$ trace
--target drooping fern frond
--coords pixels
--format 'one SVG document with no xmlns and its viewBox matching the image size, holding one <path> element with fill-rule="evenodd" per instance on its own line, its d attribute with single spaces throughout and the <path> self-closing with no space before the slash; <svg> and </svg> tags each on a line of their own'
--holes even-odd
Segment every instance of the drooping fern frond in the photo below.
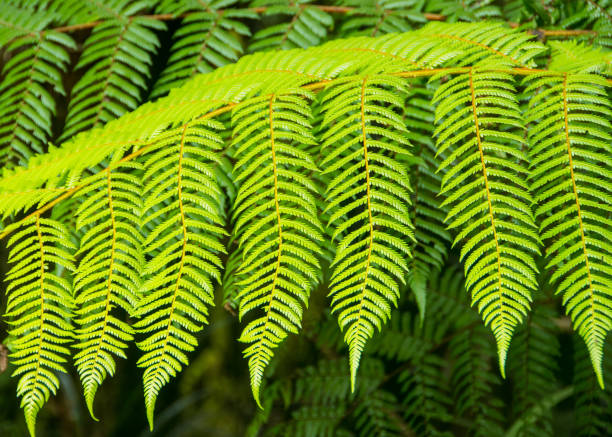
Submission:
<svg viewBox="0 0 612 437">
<path fill-rule="evenodd" d="M 532 254 L 538 253 L 538 237 L 531 209 L 532 200 L 526 181 L 526 157 L 522 149 L 524 141 L 521 135 L 523 127 L 512 78 L 508 74 L 470 69 L 468 74 L 455 77 L 439 87 L 434 98 L 438 105 L 436 111 L 438 146 L 438 153 L 446 152 L 448 156 L 439 166 L 448 170 L 443 179 L 441 193 L 448 195 L 442 204 L 451 206 L 447 219 L 450 229 L 459 229 L 454 243 L 463 242 L 461 252 L 466 274 L 466 288 L 471 292 L 473 304 L 477 305 L 486 325 L 490 326 L 497 341 L 500 369 L 503 375 L 507 352 L 514 329 L 522 321 L 530 307 L 531 292 L 537 289 L 535 274 L 537 270 Z"/>
<path fill-rule="evenodd" d="M 439 194 L 442 179 L 440 174 L 436 172 L 438 162 L 435 156 L 436 152 L 435 144 L 432 138 L 435 107 L 430 102 L 433 95 L 433 89 L 415 84 L 411 86 L 404 110 L 404 121 L 410 129 L 411 142 L 414 148 L 414 158 L 410 157 L 407 163 L 411 168 L 411 182 L 414 189 L 411 210 L 411 215 L 415 236 L 407 281 L 416 298 L 423 321 L 426 313 L 426 293 L 427 283 L 432 274 L 440 272 L 445 261 L 450 243 L 450 235 L 444 224 L 445 217 L 448 212 L 447 208 L 442 206 Z"/>
<path fill-rule="evenodd" d="M 142 297 L 135 314 L 141 318 L 134 325 L 138 336 L 144 338 L 137 345 L 144 352 L 137 365 L 144 368 L 144 390 L 148 421 L 152 429 L 154 407 L 160 389 L 188 363 L 187 353 L 197 346 L 196 333 L 201 330 L 201 325 L 207 322 L 208 306 L 213 305 L 213 279 L 220 282 L 222 263 L 218 256 L 226 251 L 219 239 L 224 235 L 224 219 L 219 203 L 220 193 L 213 168 L 222 145 L 221 139 L 217 132 L 223 129 L 223 125 L 214 120 L 202 119 L 168 131 L 157 139 L 144 162 L 143 189 L 144 205 L 142 215 L 142 225 L 148 231 L 143 242 L 146 259 Z"/>
<path fill-rule="evenodd" d="M 231 6 L 236 6 L 237 0 L 222 0 L 206 3 L 196 0 L 184 2 L 163 1 L 158 8 L 159 13 L 186 14 L 181 26 L 173 35 L 173 43 L 167 65 L 153 89 L 151 97 L 155 98 L 164 95 L 173 88 L 179 87 L 194 75 L 200 73 L 206 73 L 235 61 L 243 54 L 243 46 L 239 36 L 250 37 L 250 29 L 239 19 L 252 19 L 257 16 L 252 12 L 244 9 L 230 9 Z"/>
<path fill-rule="evenodd" d="M 336 314 L 349 348 L 349 361 L 353 388 L 362 352 L 366 342 L 388 318 L 399 297 L 399 284 L 404 282 L 404 275 L 408 268 L 405 258 L 410 255 L 409 240 L 413 237 L 408 210 L 410 184 L 405 166 L 394 158 L 394 154 L 409 154 L 406 128 L 394 109 L 404 106 L 402 99 L 386 87 L 402 92 L 404 86 L 398 78 L 382 75 L 376 77 L 350 78 L 327 90 L 323 98 L 323 125 L 326 129 L 322 136 L 323 162 L 324 173 L 335 173 L 324 194 L 330 214 L 329 225 L 334 227 L 332 240 L 340 239 L 334 259 L 330 290 L 332 312 Z"/>
<path fill-rule="evenodd" d="M 517 435 L 526 436 L 554 436 L 552 411 L 546 409 L 538 416 L 533 415 L 533 411 L 543 399 L 555 390 L 556 382 L 557 360 L 560 354 L 559 347 L 559 342 L 556 335 L 558 330 L 552 320 L 553 312 L 541 302 L 536 302 L 538 304 L 530 314 L 525 323 L 518 330 L 509 352 L 509 375 L 513 383 L 514 398 L 513 403 L 513 416 L 519 420 L 521 425 L 516 428 Z"/>
<path fill-rule="evenodd" d="M 539 206 L 536 211 L 540 221 L 541 236 L 547 242 L 548 268 L 555 268 L 550 281 L 557 284 L 557 293 L 563 294 L 563 303 L 576 329 L 587 345 L 594 369 L 602 386 L 603 343 L 612 326 L 612 293 L 611 282 L 612 249 L 609 244 L 612 240 L 610 214 L 612 210 L 612 177 L 610 159 L 612 137 L 610 120 L 612 108 L 605 89 L 606 81 L 597 74 L 566 74 L 557 77 L 539 76 L 528 78 L 528 90 L 540 90 L 531 100 L 526 119 L 529 125 L 532 188 Z"/>
<path fill-rule="evenodd" d="M 75 247 L 68 237 L 68 231 L 61 223 L 35 215 L 17 228 L 8 243 L 10 250 L 9 262 L 13 265 L 5 278 L 10 281 L 7 287 L 8 300 L 5 314 L 11 327 L 9 333 L 15 337 L 11 359 L 16 368 L 12 375 L 20 377 L 17 387 L 29 432 L 35 436 L 35 423 L 38 412 L 51 395 L 56 393 L 59 387 L 59 381 L 55 372 L 65 372 L 64 366 L 70 353 L 67 345 L 72 341 L 71 311 L 74 305 L 71 284 L 63 276 L 64 271 L 75 271 L 72 253 Z"/>
<path fill-rule="evenodd" d="M 420 12 L 419 7 L 422 2 L 415 0 L 392 1 L 390 0 L 351 0 L 338 2 L 356 9 L 350 12 L 342 23 L 339 31 L 342 36 L 376 36 L 389 33 L 404 32 L 408 31 L 412 29 L 411 23 L 421 23 L 425 22 L 425 18 Z"/>
<path fill-rule="evenodd" d="M 307 305 L 311 287 L 318 278 L 319 263 L 315 255 L 318 249 L 316 243 L 322 239 L 315 201 L 316 187 L 307 176 L 307 172 L 317 172 L 317 167 L 305 148 L 315 142 L 311 130 L 311 115 L 308 101 L 313 95 L 298 91 L 292 93 L 260 97 L 238 106 L 233 114 L 236 181 L 240 185 L 233 214 L 235 219 L 234 232 L 238 235 L 242 252 L 242 263 L 237 273 L 243 278 L 239 284 L 240 317 L 255 311 L 260 312 L 244 329 L 239 340 L 248 344 L 243 354 L 248 358 L 253 395 L 259 405 L 259 390 L 265 369 L 273 355 L 273 350 L 290 333 L 297 333 L 301 325 L 303 307 Z"/>
<path fill-rule="evenodd" d="M 456 414 L 460 417 L 469 416 L 474 419 L 469 425 L 469 435 L 480 436 L 503 436 L 503 415 L 501 411 L 504 402 L 493 394 L 499 383 L 499 377 L 490 371 L 493 356 L 488 336 L 482 325 L 467 326 L 468 328 L 461 332 L 451 340 L 449 347 L 451 356 L 454 362 L 451 378 L 451 383 L 456 409 Z"/>
<path fill-rule="evenodd" d="M 77 209 L 77 228 L 86 230 L 76 255 L 85 255 L 80 259 L 74 283 L 77 308 L 75 321 L 77 325 L 75 348 L 80 351 L 75 355 L 75 364 L 83 385 L 85 399 L 90 413 L 94 418 L 93 403 L 96 391 L 108 374 L 113 375 L 116 367 L 114 356 L 126 358 L 124 350 L 133 339 L 133 329 L 112 309 L 119 306 L 125 313 L 132 314 L 138 298 L 140 277 L 144 261 L 141 253 L 140 222 L 141 199 L 140 179 L 129 172 L 140 168 L 134 163 L 127 163 L 123 167 L 99 173 L 93 182 L 77 194 L 84 199 Z"/>
<path fill-rule="evenodd" d="M 54 17 L 52 14 L 41 14 L 3 4 L 3 15 L 0 21 L 0 44 L 11 58 L 2 65 L 2 80 L 0 87 L 0 167 L 9 167 L 15 163 L 24 165 L 33 154 L 45 152 L 45 146 L 52 134 L 52 121 L 56 111 L 56 101 L 53 93 L 65 94 L 62 78 L 70 61 L 68 50 L 77 48 L 74 40 L 66 34 L 45 30 Z"/>
<path fill-rule="evenodd" d="M 268 26 L 256 32 L 253 36 L 253 40 L 249 47 L 249 52 L 276 49 L 305 48 L 318 45 L 325 41 L 329 29 L 333 24 L 333 19 L 328 13 L 314 6 L 309 6 L 310 0 L 299 0 L 295 1 L 283 0 L 255 0 L 250 4 L 254 8 L 265 7 L 264 16 L 286 16 L 291 17 L 288 21 Z"/>
<path fill-rule="evenodd" d="M 116 0 L 103 3 L 96 0 L 94 3 L 98 13 L 104 18 L 103 22 L 95 27 L 86 41 L 76 69 L 86 68 L 85 73 L 72 89 L 66 124 L 60 140 L 66 140 L 81 131 L 100 126 L 138 107 L 142 100 L 142 94 L 147 86 L 146 82 L 151 73 L 152 56 L 160 45 L 156 32 L 165 29 L 164 23 L 148 18 L 133 16 L 144 9 L 150 8 L 153 0 Z"/>
<path fill-rule="evenodd" d="M 573 342 L 574 352 L 573 375 L 576 424 L 576 435 L 582 437 L 602 437 L 609 434 L 609 425 L 612 421 L 612 394 L 608 385 L 605 391 L 600 390 L 598 386 L 598 379 L 593 373 L 588 359 L 589 351 L 581 340 L 576 335 Z M 612 380 L 612 366 L 608 360 L 602 364 L 602 371 L 607 381 Z M 612 349 L 609 338 L 605 347 L 608 352 Z"/>
</svg>

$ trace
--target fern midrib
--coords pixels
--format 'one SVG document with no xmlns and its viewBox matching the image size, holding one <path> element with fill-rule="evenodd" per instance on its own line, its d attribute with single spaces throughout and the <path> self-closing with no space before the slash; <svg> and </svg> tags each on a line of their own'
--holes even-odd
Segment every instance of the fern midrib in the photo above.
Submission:
<svg viewBox="0 0 612 437">
<path fill-rule="evenodd" d="M 371 258 L 373 238 L 373 220 L 371 206 L 370 179 L 368 156 L 368 151 L 366 133 L 365 108 L 365 93 L 368 77 L 366 76 L 363 80 L 361 90 L 360 110 L 361 118 L 362 141 L 363 145 L 366 182 L 366 196 L 369 224 L 369 240 L 367 257 L 362 289 L 360 293 L 357 317 L 355 324 L 359 325 L 363 316 L 362 312 L 365 299 L 365 295 L 367 288 L 368 278 L 371 262 Z"/>
<path fill-rule="evenodd" d="M 272 307 L 277 289 L 278 272 L 280 268 L 283 247 L 282 226 L 280 211 L 278 191 L 278 181 L 276 155 L 275 144 L 275 135 L 273 121 L 274 110 L 273 106 L 276 99 L 276 94 L 274 94 L 270 97 L 269 106 L 269 120 L 270 138 L 271 152 L 273 171 L 274 189 L 275 211 L 277 219 L 278 229 L 278 238 L 279 238 L 277 259 L 272 284 L 269 301 L 265 312 L 266 316 L 261 333 L 257 342 L 261 343 L 265 337 L 268 329 Z M 258 356 L 257 361 L 261 360 Z"/>
<path fill-rule="evenodd" d="M 167 347 L 170 336 L 170 331 L 173 321 L 173 315 L 176 308 L 176 301 L 179 290 L 181 277 L 182 277 L 186 252 L 187 238 L 188 238 L 187 233 L 182 195 L 182 167 L 185 138 L 188 124 L 184 124 L 180 142 L 177 176 L 177 197 L 179 206 L 179 210 L 183 240 L 181 252 L 181 259 L 179 265 L 179 269 L 177 274 L 176 285 L 174 290 L 168 317 L 168 322 L 165 330 L 164 341 L 162 347 L 162 354 L 156 367 L 155 374 L 160 372 L 167 352 Z"/>
<path fill-rule="evenodd" d="M 579 199 L 578 191 L 574 174 L 573 160 L 569 130 L 567 93 L 567 72 L 564 76 L 562 95 L 563 96 L 564 118 L 564 130 L 569 161 L 569 167 L 575 201 L 577 209 L 578 221 L 586 269 L 587 273 L 591 317 L 591 321 L 595 319 L 594 300 L 594 293 L 587 250 L 580 204 Z M 597 336 L 594 336 L 596 342 L 598 342 Z M 590 344 L 588 349 L 591 349 Z"/>
<path fill-rule="evenodd" d="M 469 73 L 469 82 L 471 97 L 471 102 L 476 134 L 477 143 L 479 151 L 481 162 L 489 213 L 496 250 L 496 254 L 498 278 L 498 297 L 502 322 L 505 322 L 506 311 L 504 307 L 502 288 L 501 259 L 500 248 L 497 234 L 492 206 L 491 196 L 483 148 L 480 133 L 479 122 L 477 114 L 475 91 L 473 81 L 473 67 Z"/>
</svg>

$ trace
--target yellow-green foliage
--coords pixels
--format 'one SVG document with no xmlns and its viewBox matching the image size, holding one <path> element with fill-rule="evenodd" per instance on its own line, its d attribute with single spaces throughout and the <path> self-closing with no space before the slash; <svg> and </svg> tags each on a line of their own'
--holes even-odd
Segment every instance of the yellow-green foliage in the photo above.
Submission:
<svg viewBox="0 0 612 437">
<path fill-rule="evenodd" d="M 484 322 L 495 336 L 502 375 L 513 334 L 529 313 L 539 284 L 534 256 L 546 251 L 556 287 L 579 335 L 585 340 L 600 384 L 604 340 L 612 326 L 610 215 L 612 138 L 609 69 L 600 63 L 562 61 L 581 46 L 553 46 L 553 59 L 548 68 L 539 68 L 537 58 L 551 50 L 532 35 L 498 23 L 433 23 L 411 32 L 336 40 L 313 48 L 253 54 L 209 73 L 196 76 L 168 94 L 98 128 L 101 123 L 137 105 L 128 97 L 121 108 L 104 97 L 118 92 L 137 95 L 156 43 L 145 20 L 109 24 L 107 41 L 122 59 L 109 70 L 94 70 L 77 84 L 95 115 L 83 112 L 75 100 L 68 115 L 69 139 L 0 176 L 0 212 L 6 225 L 0 232 L 10 248 L 7 318 L 14 338 L 11 358 L 20 379 L 18 390 L 32 435 L 37 412 L 59 385 L 53 371 L 63 371 L 72 352 L 91 414 L 97 387 L 115 371 L 115 361 L 134 340 L 141 351 L 146 407 L 151 427 L 157 394 L 187 363 L 224 273 L 229 246 L 237 279 L 231 285 L 241 319 L 247 319 L 241 337 L 250 370 L 253 395 L 258 403 L 265 370 L 279 345 L 291 333 L 299 333 L 303 313 L 314 285 L 322 282 L 329 287 L 329 303 L 349 348 L 352 390 L 367 341 L 383 328 L 407 283 L 419 294 L 425 319 L 423 275 L 441 269 L 450 232 L 461 253 L 467 289 Z M 427 375 L 405 375 L 405 385 L 435 389 Z M 361 411 L 368 414 L 393 400 L 381 391 Z M 174 83 L 168 70 L 159 81 L 160 91 Z M 274 31 L 260 36 L 255 44 L 273 44 Z M 422 369 L 439 369 L 439 361 L 423 360 Z M 70 200 L 74 208 L 48 218 Z M 234 60 L 239 51 L 234 49 L 218 65 Z M 411 183 L 410 178 L 420 167 L 424 178 Z M 304 12 L 304 22 L 325 18 Z M 177 62 L 177 79 L 188 66 Z M 96 87 L 100 74 L 106 78 L 102 90 Z M 223 41 L 225 33 L 216 33 L 215 45 Z M 123 12 L 126 4 L 109 2 Z M 126 14 L 139 11 L 137 3 Z M 125 68 L 139 70 L 134 77 Z"/>
</svg>

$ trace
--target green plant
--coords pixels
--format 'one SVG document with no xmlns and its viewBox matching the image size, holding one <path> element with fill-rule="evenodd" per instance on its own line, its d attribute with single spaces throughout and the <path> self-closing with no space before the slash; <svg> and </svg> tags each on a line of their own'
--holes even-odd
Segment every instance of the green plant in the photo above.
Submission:
<svg viewBox="0 0 612 437">
<path fill-rule="evenodd" d="M 454 274 L 450 309 L 448 293 L 436 300 L 432 278 L 449 267 L 448 255 L 456 245 L 471 301 L 495 337 L 500 374 L 524 372 L 538 381 L 517 389 L 518 433 L 571 393 L 567 389 L 536 405 L 554 365 L 555 347 L 542 337 L 551 321 L 546 308 L 533 303 L 551 281 L 587 350 L 599 385 L 604 388 L 604 344 L 612 323 L 610 224 L 610 26 L 608 5 L 562 3 L 553 13 L 532 3 L 465 2 L 467 9 L 457 9 L 457 2 L 406 2 L 381 10 L 362 3 L 339 6 L 256 2 L 247 9 L 233 2 L 115 1 L 91 5 L 76 1 L 22 1 L 3 6 L 1 42 L 10 56 L 4 66 L 0 206 L 5 225 L 0 235 L 10 248 L 6 312 L 14 374 L 20 377 L 18 391 L 31 435 L 39 409 L 59 385 L 55 371 L 64 371 L 72 353 L 91 416 L 96 392 L 134 339 L 139 349 L 148 419 L 151 427 L 157 394 L 186 365 L 217 294 L 247 322 L 242 332 L 254 400 L 267 411 L 288 383 L 270 384 L 268 402 L 259 396 L 265 372 L 282 340 L 300 330 L 311 292 L 318 286 L 328 288 L 330 312 L 339 324 L 349 351 L 350 384 L 339 380 L 336 392 L 307 379 L 337 369 L 339 360 L 323 361 L 289 384 L 295 419 L 270 430 L 295 435 L 338 435 L 348 422 L 363 435 L 392 435 L 402 424 L 377 415 L 377 411 L 397 412 L 400 401 L 409 406 L 402 414 L 416 433 L 434 434 L 452 422 L 449 398 L 457 396 L 459 413 L 473 416 L 472 433 L 503 431 L 499 400 L 483 406 L 495 386 L 486 337 L 472 315 L 461 315 L 462 279 Z M 54 130 L 55 99 L 64 94 L 64 75 L 76 43 L 64 30 L 91 27 L 75 70 L 85 69 L 72 86 L 63 131 Z M 185 20 L 174 36 L 167 65 L 155 80 L 151 76 L 165 21 L 180 16 Z M 571 23 L 593 28 L 559 36 L 589 37 L 593 46 L 579 41 L 538 41 L 539 24 Z M 418 353 L 404 352 L 385 324 L 407 324 L 426 345 Z M 521 367 L 508 356 L 532 353 L 510 347 L 516 330 L 537 340 L 532 352 L 542 357 Z M 502 22 L 441 23 L 434 21 L 500 18 L 506 8 L 532 32 L 515 29 Z M 331 14 L 342 12 L 337 36 L 403 32 L 428 18 L 436 20 L 410 32 L 326 41 L 337 30 Z M 292 20 L 250 32 L 244 21 L 288 15 Z M 247 50 L 316 47 L 254 54 L 237 59 Z M 437 353 L 442 346 L 455 363 L 449 369 Z M 403 300 L 413 290 L 418 319 Z M 394 377 L 402 385 L 398 393 L 384 387 Z M 397 373 L 385 374 L 389 362 L 397 362 Z M 443 387 L 445 369 L 455 393 Z M 145 92 L 156 98 L 169 95 L 140 105 Z M 597 21 L 584 14 L 595 9 Z M 56 138 L 62 146 L 45 145 Z M 267 421 L 261 416 L 252 429 Z M 64 27 L 49 30 L 50 22 Z"/>
</svg>

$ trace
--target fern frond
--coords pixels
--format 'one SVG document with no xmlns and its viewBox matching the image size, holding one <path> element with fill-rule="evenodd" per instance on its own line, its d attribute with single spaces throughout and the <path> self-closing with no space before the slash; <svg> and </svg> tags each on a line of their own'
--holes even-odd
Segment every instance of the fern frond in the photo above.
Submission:
<svg viewBox="0 0 612 437">
<path fill-rule="evenodd" d="M 255 399 L 259 405 L 259 391 L 265 369 L 273 355 L 273 351 L 288 333 L 297 333 L 301 325 L 303 307 L 307 306 L 312 284 L 317 281 L 320 268 L 316 255 L 318 248 L 316 243 L 322 239 L 315 201 L 316 187 L 309 179 L 308 173 L 318 171 L 313 159 L 304 149 L 315 142 L 311 132 L 310 93 L 298 90 L 290 94 L 265 96 L 249 100 L 235 108 L 232 118 L 234 129 L 233 145 L 237 161 L 235 165 L 235 179 L 240 186 L 233 213 L 235 221 L 234 232 L 238 236 L 243 255 L 239 273 L 243 279 L 239 282 L 240 318 L 253 311 L 260 313 L 244 329 L 239 340 L 249 344 L 243 354 L 249 361 L 252 390 Z"/>
<path fill-rule="evenodd" d="M 560 353 L 560 346 L 556 335 L 558 330 L 552 320 L 555 312 L 544 306 L 542 302 L 538 302 L 523 326 L 519 328 L 510 349 L 509 358 L 509 373 L 513 383 L 513 416 L 520 420 L 522 425 L 516 429 L 517 434 L 525 437 L 534 436 L 554 436 L 552 413 L 549 409 L 544 411 L 535 418 L 531 417 L 534 408 L 556 388 L 556 379 L 557 363 Z"/>
<path fill-rule="evenodd" d="M 492 19 L 498 19 L 502 16 L 500 8 L 495 4 L 494 0 L 463 0 L 459 1 L 449 0 L 431 0 L 426 3 L 426 11 L 441 13 L 449 22 L 462 21 L 472 21 L 476 22 L 481 20 Z"/>
<path fill-rule="evenodd" d="M 118 0 L 104 4 L 97 3 L 100 13 L 104 17 L 103 22 L 95 27 L 86 41 L 76 69 L 87 68 L 84 74 L 71 90 L 71 97 L 65 126 L 60 140 L 65 140 L 82 131 L 99 126 L 136 108 L 141 102 L 141 95 L 147 86 L 146 82 L 151 73 L 152 56 L 160 44 L 156 31 L 165 30 L 165 24 L 150 18 L 132 16 L 152 5 L 152 0 L 138 1 Z"/>
<path fill-rule="evenodd" d="M 598 378 L 594 376 L 589 361 L 589 351 L 578 337 L 574 337 L 573 345 L 574 353 L 573 383 L 575 388 L 574 398 L 575 434 L 580 437 L 603 437 L 609 434 L 609 426 L 612 421 L 612 393 L 609 386 L 604 390 L 598 388 Z M 609 361 L 603 363 L 602 370 L 606 380 L 612 380 L 612 366 Z M 612 353 L 612 345 L 609 338 L 605 346 L 607 354 Z"/>
<path fill-rule="evenodd" d="M 425 435 L 447 436 L 451 434 L 439 431 L 442 425 L 451 421 L 449 411 L 451 404 L 451 398 L 445 387 L 448 383 L 444 375 L 446 361 L 437 356 L 424 354 L 412 361 L 413 367 L 400 373 L 398 380 L 402 384 L 401 389 L 404 395 L 402 402 L 404 409 L 403 414 L 406 418 L 412 431 L 417 435 Z"/>
<path fill-rule="evenodd" d="M 342 37 L 355 36 L 376 36 L 390 33 L 405 32 L 412 29 L 412 23 L 425 23 L 426 19 L 420 11 L 422 2 L 415 0 L 391 1 L 393 0 L 350 0 L 337 2 L 356 9 L 350 12 L 340 26 L 339 32 Z"/>
<path fill-rule="evenodd" d="M 180 28 L 174 33 L 170 56 L 166 66 L 151 93 L 151 98 L 156 98 L 166 94 L 173 88 L 179 87 L 196 74 L 209 72 L 215 69 L 236 61 L 243 53 L 243 47 L 240 37 L 247 37 L 251 35 L 248 27 L 239 20 L 252 19 L 258 17 L 252 12 L 245 9 L 231 9 L 232 6 L 237 6 L 238 0 L 219 0 L 206 3 L 195 0 L 185 2 L 165 1 L 158 10 L 162 13 L 187 14 L 183 20 Z"/>
<path fill-rule="evenodd" d="M 550 281 L 557 284 L 557 293 L 563 294 L 563 303 L 577 331 L 587 344 L 593 366 L 603 387 L 602 371 L 603 347 L 606 336 L 612 327 L 612 295 L 611 280 L 612 250 L 611 246 L 612 176 L 610 161 L 612 138 L 612 126 L 610 122 L 612 108 L 607 93 L 605 79 L 593 74 L 565 74 L 559 77 L 541 76 L 527 79 L 528 90 L 541 90 L 531 99 L 526 119 L 529 125 L 532 188 L 539 206 L 536 212 L 540 220 L 541 237 L 547 242 L 548 269 L 555 268 Z"/>
<path fill-rule="evenodd" d="M 435 108 L 430 102 L 433 96 L 433 89 L 413 83 L 404 107 L 404 123 L 411 128 L 411 141 L 413 145 L 415 158 L 409 158 L 411 183 L 414 188 L 411 216 L 415 229 L 415 242 L 412 249 L 413 258 L 410 263 L 407 281 L 416 299 L 422 322 L 425 318 L 427 282 L 432 275 L 440 272 L 446 259 L 451 240 L 450 234 L 443 223 L 449 208 L 441 206 L 441 200 L 438 195 L 441 186 L 442 176 L 435 171 L 438 165 L 435 155 L 436 151 L 433 139 Z"/>
<path fill-rule="evenodd" d="M 493 393 L 499 384 L 499 377 L 491 371 L 491 363 L 493 356 L 491 352 L 491 343 L 485 330 L 480 324 L 472 327 L 468 324 L 468 328 L 454 337 L 449 344 L 450 354 L 454 363 L 451 376 L 451 384 L 454 396 L 457 417 L 463 417 L 468 416 L 474 419 L 469 428 L 469 435 L 478 436 L 503 436 L 502 424 L 504 419 L 501 409 L 504 403 Z"/>
<path fill-rule="evenodd" d="M 466 285 L 486 325 L 491 327 L 497 341 L 500 369 L 503 376 L 507 352 L 514 329 L 524 319 L 530 306 L 532 291 L 537 289 L 535 274 L 537 270 L 533 257 L 538 251 L 539 239 L 531 210 L 532 199 L 525 180 L 527 172 L 521 132 L 523 124 L 516 97 L 512 77 L 506 74 L 471 69 L 467 75 L 461 75 L 451 79 L 437 89 L 434 101 L 438 103 L 436 111 L 438 153 L 446 152 L 448 156 L 440 165 L 440 169 L 448 169 L 442 180 L 442 194 L 448 195 L 442 204 L 451 207 L 446 219 L 450 228 L 458 231 L 454 244 L 462 242 L 461 257 L 465 267 Z"/>
<path fill-rule="evenodd" d="M 136 163 L 128 163 L 112 171 L 100 172 L 92 182 L 77 194 L 83 199 L 76 212 L 78 229 L 86 229 L 77 254 L 84 255 L 80 260 L 74 283 L 77 308 L 75 321 L 77 325 L 75 347 L 79 351 L 75 356 L 75 364 L 83 385 L 86 403 L 92 417 L 95 393 L 108 374 L 113 375 L 115 371 L 115 356 L 126 358 L 124 351 L 133 339 L 133 329 L 112 310 L 116 306 L 131 314 L 137 301 L 141 273 L 144 262 L 141 252 L 141 242 L 139 226 L 139 215 L 141 208 L 140 179 L 129 171 L 140 170 Z"/>
<path fill-rule="evenodd" d="M 277 49 L 305 48 L 318 45 L 325 41 L 329 30 L 333 25 L 334 21 L 328 13 L 314 6 L 309 6 L 310 0 L 299 0 L 295 1 L 283 0 L 254 0 L 251 4 L 252 8 L 265 7 L 264 16 L 289 16 L 290 20 L 267 26 L 253 34 L 253 41 L 249 46 L 250 52 Z"/>
<path fill-rule="evenodd" d="M 597 73 L 608 76 L 612 76 L 612 51 L 604 50 L 592 47 L 572 41 L 551 41 L 547 44 L 551 47 L 551 60 L 548 67 L 552 70 L 575 73 Z"/>
<path fill-rule="evenodd" d="M 10 328 L 9 334 L 15 337 L 13 344 L 14 352 L 10 355 L 12 363 L 16 368 L 12 375 L 20 377 L 17 387 L 17 394 L 22 398 L 21 403 L 30 435 L 35 436 L 35 423 L 38 412 L 51 395 L 56 393 L 60 385 L 55 371 L 65 372 L 64 366 L 70 353 L 68 346 L 72 339 L 71 312 L 73 305 L 72 289 L 69 282 L 63 276 L 64 271 L 74 271 L 72 251 L 76 249 L 68 237 L 68 231 L 61 223 L 35 215 L 19 227 L 9 240 L 8 245 L 10 249 L 9 262 L 13 265 L 6 276 L 8 296 L 6 314 Z"/>
<path fill-rule="evenodd" d="M 54 14 L 44 14 L 16 8 L 9 5 L 2 5 L 2 20 L 0 20 L 0 43 L 10 57 L 2 66 L 2 80 L 0 87 L 0 166 L 8 168 L 15 164 L 25 164 L 34 153 L 43 153 L 47 140 L 52 136 L 52 120 L 56 112 L 56 102 L 53 93 L 64 95 L 65 91 L 62 82 L 62 75 L 66 70 L 70 60 L 68 50 L 77 48 L 71 36 L 56 32 L 44 30 L 54 18 Z"/>
<path fill-rule="evenodd" d="M 154 407 L 160 389 L 188 363 L 187 353 L 197 346 L 195 334 L 201 330 L 201 325 L 207 322 L 208 306 L 213 305 L 213 278 L 220 282 L 222 263 L 218 256 L 226 251 L 219 239 L 224 235 L 224 218 L 219 204 L 220 192 L 215 175 L 214 166 L 218 159 L 216 152 L 223 147 L 219 132 L 224 126 L 215 120 L 202 119 L 165 132 L 157 139 L 144 164 L 143 187 L 144 206 L 141 225 L 148 231 L 143 244 L 147 259 L 142 294 L 136 313 L 141 318 L 134 326 L 139 336 L 147 336 L 136 345 L 144 352 L 137 364 L 144 369 L 144 393 L 148 420 L 152 429 Z"/>
<path fill-rule="evenodd" d="M 393 155 L 408 154 L 407 131 L 401 119 L 393 110 L 404 105 L 401 97 L 389 90 L 402 93 L 404 84 L 398 78 L 382 75 L 374 77 L 350 78 L 327 89 L 323 99 L 323 125 L 326 129 L 321 138 L 323 159 L 321 165 L 325 173 L 334 173 L 325 193 L 326 208 L 331 214 L 328 225 L 334 229 L 332 240 L 340 239 L 332 266 L 333 271 L 330 285 L 331 309 L 336 314 L 348 345 L 352 388 L 354 385 L 357 371 L 365 343 L 388 318 L 399 297 L 399 284 L 404 283 L 404 275 L 408 268 L 405 258 L 410 256 L 409 239 L 414 238 L 408 212 L 410 184 L 405 166 Z"/>
</svg>

